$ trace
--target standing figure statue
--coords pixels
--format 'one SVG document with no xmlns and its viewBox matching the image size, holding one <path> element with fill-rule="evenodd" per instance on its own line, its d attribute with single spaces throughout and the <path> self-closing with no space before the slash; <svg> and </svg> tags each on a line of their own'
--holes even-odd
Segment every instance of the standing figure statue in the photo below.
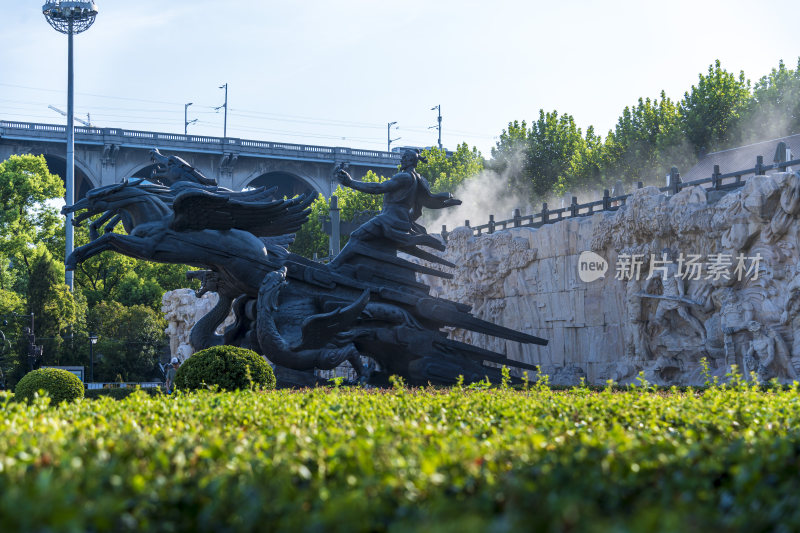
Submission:
<svg viewBox="0 0 800 533">
<path fill-rule="evenodd" d="M 795 290 L 788 295 L 780 321 L 781 325 L 789 325 L 793 340 L 791 350 L 791 361 L 793 366 L 797 371 L 800 364 L 800 291 Z"/>
<path fill-rule="evenodd" d="M 698 319 L 691 314 L 688 305 L 700 305 L 686 297 L 684 279 L 679 275 L 674 256 L 669 249 L 665 249 L 661 254 L 668 262 L 665 267 L 651 274 L 650 282 L 660 277 L 663 290 L 662 294 L 659 298 L 659 303 L 652 321 L 666 330 L 677 329 L 674 324 L 670 325 L 667 314 L 676 314 L 686 322 L 701 338 L 705 339 L 706 333 L 704 326 Z"/>
<path fill-rule="evenodd" d="M 368 241 L 383 241 L 395 249 L 406 251 L 418 245 L 426 246 L 443 251 L 445 246 L 435 237 L 428 235 L 424 227 L 414 222 L 421 216 L 423 207 L 437 209 L 458 205 L 462 202 L 456 199 L 448 192 L 433 194 L 426 179 L 416 172 L 417 163 L 427 161 L 415 150 L 406 150 L 402 156 L 400 172 L 384 182 L 376 183 L 364 182 L 353 179 L 342 166 L 336 167 L 335 176 L 343 185 L 367 194 L 383 194 L 383 207 L 379 215 L 373 218 L 351 233 L 349 242 L 331 264 L 335 268 L 345 263 L 354 254 L 361 243 Z"/>
<path fill-rule="evenodd" d="M 730 287 L 725 287 L 720 290 L 718 294 L 714 294 L 711 298 L 718 297 L 719 303 L 720 325 L 723 333 L 725 361 L 728 368 L 736 363 L 736 350 L 735 337 L 737 333 L 747 330 L 753 321 L 754 311 L 752 304 L 739 297 L 734 289 Z"/>
<path fill-rule="evenodd" d="M 647 341 L 647 321 L 643 312 L 643 298 L 640 293 L 642 289 L 642 282 L 636 279 L 632 279 L 627 282 L 626 291 L 626 300 L 627 322 L 625 330 L 625 338 L 626 354 L 630 359 L 649 360 L 652 356 Z"/>
</svg>

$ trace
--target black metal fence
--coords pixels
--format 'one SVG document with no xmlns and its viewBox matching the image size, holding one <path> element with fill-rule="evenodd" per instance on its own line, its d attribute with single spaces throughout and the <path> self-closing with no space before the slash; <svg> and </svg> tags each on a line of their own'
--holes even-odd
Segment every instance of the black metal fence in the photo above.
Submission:
<svg viewBox="0 0 800 533">
<path fill-rule="evenodd" d="M 579 204 L 574 195 L 570 205 L 556 209 L 550 209 L 545 201 L 542 205 L 542 210 L 536 214 L 521 215 L 520 210 L 515 208 L 513 218 L 497 221 L 494 215 L 490 213 L 488 223 L 478 226 L 470 226 L 470 221 L 466 220 L 464 225 L 471 228 L 475 235 L 490 234 L 498 230 L 519 227 L 538 227 L 570 218 L 589 216 L 595 213 L 605 211 L 614 211 L 626 204 L 627 200 L 632 194 L 625 194 L 611 197 L 609 190 L 605 189 L 601 200 Z M 773 164 L 765 165 L 762 156 L 757 156 L 755 167 L 724 174 L 720 173 L 719 165 L 715 165 L 712 176 L 687 182 L 682 181 L 676 167 L 671 168 L 669 185 L 659 188 L 660 191 L 675 194 L 687 187 L 711 185 L 705 188 L 710 191 L 728 191 L 744 186 L 743 176 L 754 175 L 763 175 L 772 170 L 784 170 L 788 167 L 800 165 L 800 159 L 778 161 Z M 446 241 L 449 233 L 444 224 L 440 232 Z M 642 189 L 642 182 L 638 182 L 637 187 Z"/>
</svg>

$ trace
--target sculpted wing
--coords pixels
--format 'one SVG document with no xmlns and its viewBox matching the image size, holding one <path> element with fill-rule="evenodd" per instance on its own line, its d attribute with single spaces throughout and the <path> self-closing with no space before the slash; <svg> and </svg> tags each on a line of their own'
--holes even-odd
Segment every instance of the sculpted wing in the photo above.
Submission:
<svg viewBox="0 0 800 533">
<path fill-rule="evenodd" d="M 171 227 L 176 231 L 194 231 L 206 229 L 223 230 L 238 229 L 250 232 L 259 237 L 282 235 L 297 232 L 307 219 L 310 212 L 309 206 L 315 198 L 311 195 L 305 195 L 286 200 L 268 200 L 266 193 L 271 192 L 263 189 L 254 191 L 234 192 L 195 190 L 190 189 L 180 193 L 174 198 L 173 206 L 175 215 Z"/>
<path fill-rule="evenodd" d="M 330 341 L 334 336 L 343 332 L 352 326 L 358 319 L 361 313 L 369 302 L 370 296 L 370 289 L 365 289 L 357 300 L 348 305 L 338 307 L 332 311 L 325 313 L 310 316 L 304 320 L 301 326 L 302 334 L 301 341 L 296 349 L 315 349 L 320 348 Z"/>
</svg>

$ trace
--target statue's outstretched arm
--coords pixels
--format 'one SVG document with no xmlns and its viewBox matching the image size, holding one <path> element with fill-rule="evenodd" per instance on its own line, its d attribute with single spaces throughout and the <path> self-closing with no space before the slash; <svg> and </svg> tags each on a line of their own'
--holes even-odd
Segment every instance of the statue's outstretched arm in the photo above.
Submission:
<svg viewBox="0 0 800 533">
<path fill-rule="evenodd" d="M 349 173 L 342 169 L 338 169 L 335 176 L 342 185 L 352 188 L 358 191 L 370 194 L 383 194 L 395 191 L 407 186 L 413 178 L 410 175 L 402 173 L 395 176 L 388 180 L 379 183 L 375 182 L 363 182 L 352 178 Z"/>
</svg>

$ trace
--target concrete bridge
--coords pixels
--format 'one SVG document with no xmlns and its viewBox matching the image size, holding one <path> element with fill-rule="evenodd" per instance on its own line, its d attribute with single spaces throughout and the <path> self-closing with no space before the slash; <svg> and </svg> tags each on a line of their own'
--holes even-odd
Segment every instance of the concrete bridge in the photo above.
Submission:
<svg viewBox="0 0 800 533">
<path fill-rule="evenodd" d="M 361 177 L 369 170 L 385 175 L 393 174 L 400 161 L 401 153 L 251 140 L 129 130 L 114 128 L 75 127 L 75 186 L 76 200 L 84 196 L 89 189 L 119 182 L 128 177 L 148 177 L 153 167 L 148 151 L 157 147 L 164 155 L 178 155 L 205 175 L 216 179 L 220 185 L 236 190 L 262 185 L 279 186 L 278 194 L 288 196 L 309 191 L 330 195 L 337 186 L 332 180 L 332 170 L 337 163 L 348 162 L 354 177 Z M 66 169 L 66 127 L 61 125 L 6 121 L 0 120 L 0 162 L 13 154 L 44 154 L 51 171 L 63 177 Z"/>
</svg>

